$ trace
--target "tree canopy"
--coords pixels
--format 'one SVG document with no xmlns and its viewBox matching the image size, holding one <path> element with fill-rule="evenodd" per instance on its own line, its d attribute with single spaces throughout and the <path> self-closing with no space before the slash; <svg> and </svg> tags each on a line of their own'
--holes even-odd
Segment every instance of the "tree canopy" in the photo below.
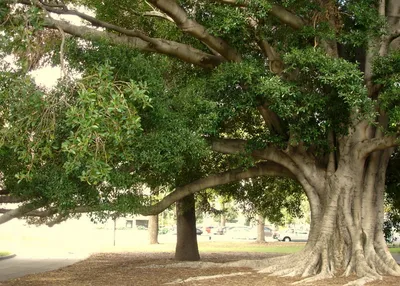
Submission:
<svg viewBox="0 0 400 286">
<path fill-rule="evenodd" d="M 278 275 L 318 275 L 311 279 L 330 278 L 341 268 L 346 276 L 354 272 L 360 277 L 359 284 L 380 278 L 382 274 L 399 275 L 400 269 L 387 251 L 382 233 L 384 191 L 387 165 L 399 141 L 400 123 L 400 18 L 398 1 L 359 0 L 355 1 L 251 0 L 197 0 L 102 1 L 92 0 L 51 1 L 39 0 L 5 0 L 0 3 L 0 53 L 3 58 L 14 57 L 14 66 L 3 60 L 0 76 L 0 106 L 1 134 L 0 165 L 4 183 L 2 200 L 25 202 L 19 209 L 3 211 L 0 222 L 24 215 L 43 215 L 61 213 L 60 219 L 73 212 L 108 209 L 157 214 L 176 201 L 204 189 L 259 176 L 277 176 L 298 181 L 308 198 L 312 215 L 309 241 L 301 256 L 291 257 L 285 263 L 263 269 Z M 37 87 L 29 72 L 49 63 L 60 64 L 64 76 L 56 88 L 50 91 Z M 144 185 L 161 187 L 162 200 L 154 201 L 142 191 Z M 80 79 L 73 78 L 79 72 Z"/>
</svg>

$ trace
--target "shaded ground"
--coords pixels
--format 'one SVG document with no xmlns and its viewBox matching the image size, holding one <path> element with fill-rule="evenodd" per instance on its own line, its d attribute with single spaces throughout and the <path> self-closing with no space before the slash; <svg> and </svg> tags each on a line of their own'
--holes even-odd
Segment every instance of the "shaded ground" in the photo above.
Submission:
<svg viewBox="0 0 400 286">
<path fill-rule="evenodd" d="M 265 274 L 258 274 L 253 269 L 245 268 L 170 268 L 169 265 L 176 263 L 173 259 L 173 253 L 118 253 L 96 254 L 83 261 L 61 269 L 44 273 L 30 275 L 0 283 L 1 286 L 24 286 L 57 285 L 61 286 L 116 285 L 157 286 L 179 280 L 183 283 L 169 285 L 208 285 L 228 286 L 241 285 L 261 286 L 288 285 L 300 279 L 271 277 Z M 278 255 L 269 253 L 234 253 L 202 253 L 202 261 L 219 262 L 225 262 L 246 259 L 260 259 Z M 342 285 L 356 278 L 354 276 L 349 278 L 337 278 L 306 285 Z M 367 285 L 400 285 L 400 277 L 384 277 L 384 281 L 379 281 Z M 235 275 L 211 279 L 192 281 L 181 281 L 192 277 L 222 275 Z M 245 273 L 242 275 L 236 275 L 239 273 Z"/>
</svg>

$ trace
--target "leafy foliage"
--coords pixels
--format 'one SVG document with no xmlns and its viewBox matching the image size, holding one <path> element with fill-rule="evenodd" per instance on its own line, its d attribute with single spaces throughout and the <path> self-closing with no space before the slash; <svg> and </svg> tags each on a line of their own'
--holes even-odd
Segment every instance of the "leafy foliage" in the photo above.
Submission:
<svg viewBox="0 0 400 286">
<path fill-rule="evenodd" d="M 388 115 L 391 135 L 397 136 L 400 128 L 399 89 L 400 83 L 400 52 L 390 52 L 386 57 L 377 57 L 373 69 L 373 81 L 379 88 L 379 102 L 368 96 L 363 73 L 366 69 L 357 61 L 366 55 L 366 44 L 386 33 L 385 20 L 377 14 L 377 0 L 343 1 L 314 1 L 300 0 L 270 1 L 254 0 L 237 3 L 247 4 L 247 8 L 210 1 L 177 0 L 189 18 L 204 26 L 198 39 L 190 35 L 190 28 L 174 24 L 161 9 L 155 9 L 148 1 L 72 0 L 64 2 L 71 7 L 84 8 L 96 18 L 141 36 L 124 38 L 125 45 L 113 45 L 105 38 L 94 40 L 90 36 L 80 38 L 66 35 L 61 49 L 59 31 L 46 29 L 45 12 L 38 7 L 0 3 L 0 57 L 14 57 L 13 67 L 2 62 L 0 72 L 0 159 L 7 186 L 18 196 L 33 200 L 42 200 L 66 210 L 78 205 L 101 204 L 111 206 L 119 213 L 134 211 L 150 202 L 142 193 L 143 186 L 162 187 L 166 193 L 177 187 L 214 173 L 252 166 L 256 161 L 248 155 L 251 151 L 271 146 L 284 150 L 290 146 L 301 146 L 322 165 L 331 149 L 328 133 L 333 132 L 337 138 L 346 134 L 354 121 L 375 119 L 377 102 Z M 300 189 L 294 182 L 282 179 L 259 178 L 221 188 L 221 192 L 235 197 L 243 203 L 245 211 L 262 212 L 274 223 L 282 219 L 281 207 L 296 215 L 299 211 Z M 146 44 L 144 50 L 155 51 L 155 46 L 174 41 L 188 46 L 169 46 L 161 52 L 168 54 L 168 49 L 196 49 L 222 59 L 220 53 L 201 40 L 209 32 L 219 44 L 227 43 L 240 58 L 230 61 L 219 60 L 213 69 L 204 70 L 165 56 L 131 49 L 127 44 L 152 37 L 153 41 Z M 45 64 L 59 65 L 62 50 L 69 74 L 79 74 L 78 78 L 63 79 L 53 91 L 38 88 L 28 73 Z M 208 143 L 214 137 L 243 139 L 248 141 L 246 152 L 230 155 L 212 153 Z M 267 41 L 282 60 L 285 68 L 278 76 L 270 70 L 271 58 L 267 59 L 260 46 L 261 39 Z M 295 12 L 302 25 L 293 27 L 270 15 L 274 5 L 279 5 L 288 12 Z M 256 108 L 265 106 L 280 120 L 281 132 L 268 127 Z M 334 40 L 338 44 L 339 58 L 333 58 L 322 49 Z M 117 38 L 124 33 L 109 29 L 107 36 Z M 8 159 L 13 162 L 7 167 Z"/>
<path fill-rule="evenodd" d="M 278 224 L 283 224 L 285 212 L 294 217 L 302 217 L 301 202 L 304 198 L 301 186 L 289 179 L 265 177 L 259 177 L 253 179 L 242 181 L 242 182 L 219 187 L 218 191 L 223 195 L 234 198 L 238 203 L 243 213 L 245 213 L 248 218 L 254 218 L 260 214 L 268 219 L 271 223 Z"/>
</svg>

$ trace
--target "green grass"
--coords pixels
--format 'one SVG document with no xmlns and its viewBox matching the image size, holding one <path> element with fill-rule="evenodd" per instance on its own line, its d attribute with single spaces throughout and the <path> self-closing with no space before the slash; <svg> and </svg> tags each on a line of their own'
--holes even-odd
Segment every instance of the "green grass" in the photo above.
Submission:
<svg viewBox="0 0 400 286">
<path fill-rule="evenodd" d="M 400 253 L 400 247 L 389 247 L 389 251 L 392 253 Z"/>
<path fill-rule="evenodd" d="M 304 245 L 298 245 L 300 244 L 292 245 L 288 244 L 284 245 L 269 246 L 268 244 L 246 243 L 199 243 L 199 248 L 200 252 L 242 252 L 275 253 L 294 253 L 299 251 L 304 248 Z"/>
<path fill-rule="evenodd" d="M 212 242 L 199 242 L 198 245 L 200 253 L 211 252 L 211 253 L 230 252 L 242 252 L 275 253 L 292 253 L 300 251 L 306 245 L 302 243 L 284 243 L 280 245 L 261 244 L 253 242 L 218 242 L 214 241 Z M 137 251 L 142 252 L 174 252 L 176 244 L 174 243 L 163 243 L 155 245 L 147 245 L 124 247 L 105 247 L 98 251 L 100 252 L 133 252 Z"/>
<path fill-rule="evenodd" d="M 0 251 L 0 258 L 2 256 L 6 256 L 11 254 L 11 253 L 3 251 Z"/>
</svg>

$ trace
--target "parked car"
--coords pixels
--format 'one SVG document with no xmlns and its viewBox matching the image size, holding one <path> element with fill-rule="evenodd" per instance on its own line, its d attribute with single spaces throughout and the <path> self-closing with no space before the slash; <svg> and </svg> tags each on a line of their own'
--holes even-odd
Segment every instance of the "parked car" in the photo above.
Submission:
<svg viewBox="0 0 400 286">
<path fill-rule="evenodd" d="M 279 234 L 278 235 L 278 239 L 281 241 L 285 241 L 290 242 L 288 241 L 301 242 L 306 242 L 308 239 L 309 232 L 306 230 L 299 230 L 293 229 L 289 229 L 284 232 Z"/>
<path fill-rule="evenodd" d="M 264 231 L 266 239 L 267 238 L 272 238 L 277 239 L 278 235 L 279 234 L 270 227 L 264 227 Z"/>
<path fill-rule="evenodd" d="M 230 228 L 227 232 L 228 235 L 233 239 L 237 239 L 256 240 L 257 238 L 257 229 L 243 226 L 244 227 L 236 227 Z"/>
<path fill-rule="evenodd" d="M 201 235 L 203 232 L 200 228 L 196 228 L 196 233 L 197 235 Z M 177 235 L 177 230 L 175 227 L 171 232 L 171 234 L 176 235 Z"/>
</svg>

